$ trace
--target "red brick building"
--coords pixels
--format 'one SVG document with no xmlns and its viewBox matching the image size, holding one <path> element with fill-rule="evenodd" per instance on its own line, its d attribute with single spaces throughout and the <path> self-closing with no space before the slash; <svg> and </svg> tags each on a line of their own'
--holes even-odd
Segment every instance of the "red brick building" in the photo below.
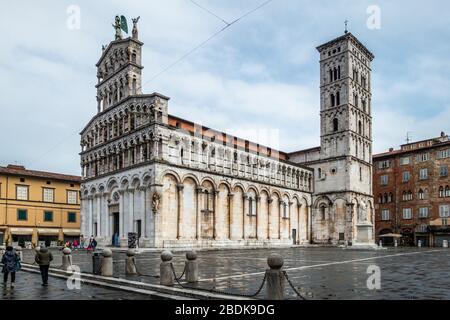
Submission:
<svg viewBox="0 0 450 320">
<path fill-rule="evenodd" d="M 400 234 L 399 245 L 417 245 L 419 239 L 424 246 L 442 246 L 443 240 L 450 240 L 450 180 L 448 172 L 450 165 L 450 138 L 442 132 L 441 137 L 405 144 L 398 150 L 391 149 L 387 152 L 373 156 L 374 170 L 373 186 L 375 202 L 376 239 L 377 243 L 381 238 L 384 244 L 394 243 L 394 237 L 379 237 L 384 234 Z"/>
</svg>

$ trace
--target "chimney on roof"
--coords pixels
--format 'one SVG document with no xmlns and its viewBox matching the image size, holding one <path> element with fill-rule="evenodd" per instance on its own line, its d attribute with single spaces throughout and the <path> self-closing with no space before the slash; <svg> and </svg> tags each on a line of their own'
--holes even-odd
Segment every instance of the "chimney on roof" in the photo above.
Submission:
<svg viewBox="0 0 450 320">
<path fill-rule="evenodd" d="M 445 137 L 445 132 L 443 130 L 441 133 L 441 137 Z"/>
<path fill-rule="evenodd" d="M 389 148 L 389 152 L 393 152 L 394 150 L 394 148 Z"/>
</svg>

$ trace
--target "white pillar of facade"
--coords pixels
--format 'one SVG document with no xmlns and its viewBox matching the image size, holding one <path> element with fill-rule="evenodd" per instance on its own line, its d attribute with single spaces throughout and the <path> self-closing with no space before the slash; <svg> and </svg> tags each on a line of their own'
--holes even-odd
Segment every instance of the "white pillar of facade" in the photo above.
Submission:
<svg viewBox="0 0 450 320">
<path fill-rule="evenodd" d="M 120 238 L 123 238 L 124 236 L 124 198 L 125 192 L 122 190 L 119 191 L 120 196 L 119 205 L 119 228 Z"/>
<path fill-rule="evenodd" d="M 128 232 L 133 232 L 134 230 L 134 189 L 128 189 L 129 195 L 129 201 L 128 220 Z"/>
<path fill-rule="evenodd" d="M 146 201 L 147 189 L 146 187 L 142 187 L 140 188 L 141 194 L 141 237 L 145 238 L 146 236 L 146 222 L 147 218 L 146 209 Z"/>
<path fill-rule="evenodd" d="M 88 233 L 87 237 L 89 237 L 90 238 L 93 232 L 93 196 L 89 196 L 88 199 L 89 212 L 88 219 Z"/>
<path fill-rule="evenodd" d="M 96 229 L 96 234 L 99 238 L 101 235 L 100 229 L 101 223 L 101 214 L 100 216 L 101 210 L 101 194 L 96 194 L 95 198 L 96 198 L 97 205 L 96 212 L 96 222 L 97 220 Z"/>
<path fill-rule="evenodd" d="M 109 214 L 108 199 L 109 193 L 105 192 L 103 194 L 102 201 L 103 207 L 102 212 L 103 220 L 102 218 L 103 225 L 101 229 L 102 231 L 103 229 L 102 234 L 103 236 L 107 237 L 111 236 L 109 228 Z"/>
</svg>

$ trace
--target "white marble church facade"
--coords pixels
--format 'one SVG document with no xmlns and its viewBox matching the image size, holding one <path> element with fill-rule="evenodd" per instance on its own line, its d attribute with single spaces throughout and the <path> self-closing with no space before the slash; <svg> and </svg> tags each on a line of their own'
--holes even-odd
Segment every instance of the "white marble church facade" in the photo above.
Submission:
<svg viewBox="0 0 450 320">
<path fill-rule="evenodd" d="M 129 232 L 138 233 L 140 247 L 213 247 L 272 246 L 316 243 L 337 243 L 341 240 L 357 243 L 359 220 L 352 215 L 359 210 L 365 213 L 373 207 L 358 207 L 364 202 L 370 205 L 371 190 L 353 190 L 352 174 L 342 175 L 342 181 L 350 180 L 342 190 L 340 180 L 331 180 L 327 188 L 321 187 L 317 174 L 318 166 L 326 170 L 323 162 L 337 161 L 339 169 L 350 165 L 354 160 L 351 155 L 343 154 L 331 159 L 322 156 L 319 147 L 317 159 L 306 161 L 304 152 L 289 154 L 207 128 L 168 114 L 169 98 L 157 93 L 141 94 L 141 50 L 143 43 L 139 41 L 135 22 L 132 37 L 123 40 L 120 35 L 105 48 L 98 63 L 97 113 L 81 132 L 81 152 L 82 180 L 81 195 L 82 233 L 86 237 L 94 234 L 100 245 L 126 246 Z M 364 219 L 364 225 L 371 225 L 370 219 Z M 354 41 L 352 36 L 341 41 Z M 371 160 L 366 163 L 371 171 Z M 320 193 L 314 190 L 318 184 Z M 324 206 L 328 214 L 323 216 Z"/>
</svg>

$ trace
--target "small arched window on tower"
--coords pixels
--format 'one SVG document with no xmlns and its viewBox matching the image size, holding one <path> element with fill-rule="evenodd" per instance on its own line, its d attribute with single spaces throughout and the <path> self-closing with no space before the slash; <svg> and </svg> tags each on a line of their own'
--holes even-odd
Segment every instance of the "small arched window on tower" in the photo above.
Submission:
<svg viewBox="0 0 450 320">
<path fill-rule="evenodd" d="M 359 107 L 359 101 L 358 96 L 356 93 L 354 96 L 354 105 L 357 107 Z"/>
<path fill-rule="evenodd" d="M 339 122 L 337 118 L 334 118 L 333 121 L 333 131 L 336 132 L 339 130 Z"/>
<path fill-rule="evenodd" d="M 332 107 L 336 106 L 335 105 L 335 95 L 334 94 L 330 94 L 331 106 Z"/>
<path fill-rule="evenodd" d="M 359 170 L 360 181 L 364 180 L 363 179 L 362 171 L 362 167 L 360 167 Z"/>
<path fill-rule="evenodd" d="M 362 132 L 362 124 L 360 120 L 358 123 L 358 132 L 361 136 Z"/>
<path fill-rule="evenodd" d="M 339 106 L 340 104 L 340 94 L 339 90 L 336 94 L 336 105 Z"/>
<path fill-rule="evenodd" d="M 334 80 L 336 81 L 338 78 L 338 72 L 337 68 L 334 68 Z"/>
<path fill-rule="evenodd" d="M 137 79 L 134 77 L 132 81 L 132 90 L 133 94 L 137 94 Z"/>
<path fill-rule="evenodd" d="M 341 79 L 341 68 L 342 67 L 338 66 L 338 79 Z"/>
<path fill-rule="evenodd" d="M 322 177 L 322 169 L 320 168 L 318 168 L 318 178 L 321 179 Z"/>
<path fill-rule="evenodd" d="M 320 212 L 321 220 L 325 220 L 326 218 L 326 209 L 325 205 L 321 205 L 320 208 Z"/>
<path fill-rule="evenodd" d="M 333 80 L 333 72 L 331 68 L 329 71 L 329 82 L 331 83 Z"/>
<path fill-rule="evenodd" d="M 135 63 L 137 63 L 137 56 L 135 52 L 133 52 L 131 58 L 132 58 L 132 62 Z"/>
<path fill-rule="evenodd" d="M 366 100 L 362 100 L 361 103 L 362 103 L 362 107 L 363 111 L 367 113 L 367 109 Z"/>
</svg>

